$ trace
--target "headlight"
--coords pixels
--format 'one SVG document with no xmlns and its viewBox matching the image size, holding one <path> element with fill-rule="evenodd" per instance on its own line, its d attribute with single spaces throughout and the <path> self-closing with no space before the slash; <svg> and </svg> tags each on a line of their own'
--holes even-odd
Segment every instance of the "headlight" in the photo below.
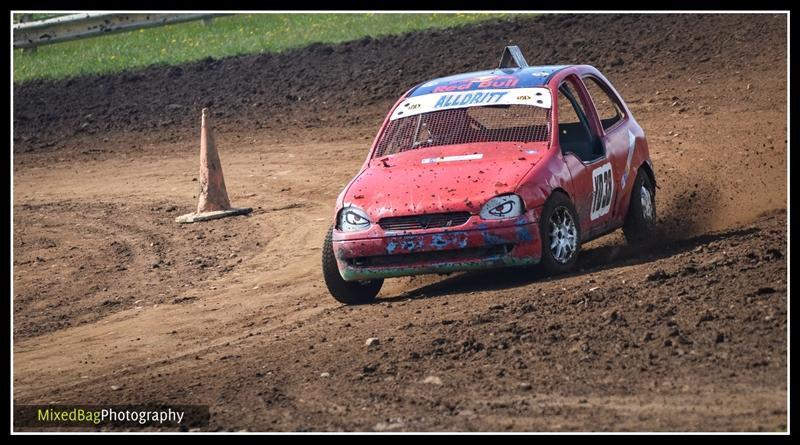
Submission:
<svg viewBox="0 0 800 445">
<path fill-rule="evenodd" d="M 522 215 L 522 201 L 518 195 L 510 194 L 495 197 L 489 200 L 483 207 L 480 213 L 481 218 L 486 219 L 498 219 L 516 217 Z"/>
<path fill-rule="evenodd" d="M 346 232 L 352 232 L 366 229 L 370 226 L 371 222 L 365 212 L 359 208 L 351 206 L 345 208 L 340 211 L 339 222 L 339 229 Z"/>
</svg>

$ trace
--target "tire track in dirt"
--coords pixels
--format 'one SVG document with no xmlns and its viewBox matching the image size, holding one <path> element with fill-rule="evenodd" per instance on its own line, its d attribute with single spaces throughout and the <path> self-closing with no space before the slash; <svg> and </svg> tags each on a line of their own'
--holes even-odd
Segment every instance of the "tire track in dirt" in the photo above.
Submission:
<svg viewBox="0 0 800 445">
<path fill-rule="evenodd" d="M 751 226 L 693 239 L 642 262 L 616 261 L 599 270 L 552 278 L 523 278 L 509 270 L 490 278 L 464 274 L 366 307 L 328 308 L 278 330 L 253 326 L 263 335 L 248 335 L 152 366 L 135 367 L 79 386 L 63 388 L 63 397 L 132 403 L 165 398 L 213 405 L 215 428 L 235 429 L 446 429 L 463 427 L 481 429 L 559 429 L 610 428 L 680 429 L 692 424 L 704 430 L 777 428 L 786 412 L 773 408 L 785 395 L 785 346 L 774 337 L 786 324 L 785 251 L 770 247 L 781 243 L 783 214 L 765 216 Z M 777 278 L 768 288 L 747 286 L 764 273 Z M 372 336 L 382 338 L 379 347 L 367 348 L 358 340 Z M 442 385 L 420 383 L 431 374 L 443 379 Z M 113 383 L 126 388 L 115 394 L 102 390 Z M 728 407 L 722 411 L 714 400 L 724 400 Z M 731 395 L 720 388 L 737 388 Z M 688 406 L 709 407 L 700 412 Z M 174 385 L 179 375 L 185 385 Z M 618 416 L 622 424 L 607 421 Z M 663 402 L 652 406 L 654 396 Z"/>
<path fill-rule="evenodd" d="M 99 202 L 90 204 L 75 199 L 39 205 L 21 205 L 16 208 L 16 225 L 22 228 L 15 238 L 16 248 L 15 272 L 18 278 L 35 275 L 41 279 L 18 281 L 15 296 L 15 338 L 21 339 L 83 324 L 91 323 L 118 311 L 147 305 L 176 304 L 189 300 L 183 294 L 186 289 L 213 278 L 218 278 L 235 269 L 241 262 L 254 254 L 248 242 L 234 232 L 225 233 L 204 227 L 183 230 L 168 221 L 176 215 L 176 206 L 167 203 L 146 206 Z M 42 238 L 42 232 L 59 241 L 43 252 L 34 241 Z M 188 251 L 176 252 L 176 238 L 190 239 Z M 75 283 L 92 283 L 82 290 L 74 289 Z M 65 304 L 64 298 L 68 295 L 75 300 L 72 304 Z"/>
</svg>

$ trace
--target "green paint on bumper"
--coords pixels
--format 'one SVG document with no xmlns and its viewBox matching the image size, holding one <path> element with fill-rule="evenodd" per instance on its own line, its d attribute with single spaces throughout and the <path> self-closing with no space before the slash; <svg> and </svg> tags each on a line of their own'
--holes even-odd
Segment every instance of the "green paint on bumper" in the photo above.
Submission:
<svg viewBox="0 0 800 445">
<path fill-rule="evenodd" d="M 451 263 L 428 264 L 416 266 L 396 267 L 385 267 L 367 268 L 347 267 L 343 270 L 340 269 L 340 274 L 345 281 L 358 281 L 428 274 L 438 274 L 469 271 L 494 269 L 498 268 L 509 267 L 531 266 L 539 263 L 540 259 L 531 257 L 521 258 L 509 257 L 498 259 L 487 259 L 476 261 L 457 262 Z"/>
</svg>

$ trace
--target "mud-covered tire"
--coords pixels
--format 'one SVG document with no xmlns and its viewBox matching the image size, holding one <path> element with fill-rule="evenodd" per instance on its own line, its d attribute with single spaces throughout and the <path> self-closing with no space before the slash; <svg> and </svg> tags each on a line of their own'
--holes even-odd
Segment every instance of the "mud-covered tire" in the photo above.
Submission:
<svg viewBox="0 0 800 445">
<path fill-rule="evenodd" d="M 623 231 L 627 242 L 632 245 L 641 245 L 651 240 L 655 232 L 656 218 L 655 190 L 648 174 L 641 169 L 637 172 L 637 176 L 632 189 L 629 207 L 623 227 Z M 650 209 L 645 205 L 645 201 L 650 201 Z"/>
<path fill-rule="evenodd" d="M 570 271 L 576 263 L 580 249 L 581 241 L 580 223 L 574 205 L 564 193 L 554 192 L 544 206 L 541 216 L 539 226 L 542 243 L 540 265 L 544 272 L 550 275 L 562 274 Z M 561 228 L 555 230 L 551 222 L 555 215 L 557 220 L 566 213 L 572 221 L 573 230 L 571 234 Z M 561 255 L 558 246 L 553 246 L 555 240 L 556 244 L 561 243 L 564 238 L 574 236 L 574 244 L 571 253 Z M 559 237 L 558 231 L 562 232 Z"/>
<path fill-rule="evenodd" d="M 332 243 L 332 228 L 327 232 L 322 251 L 322 265 L 324 280 L 331 295 L 338 301 L 345 304 L 365 304 L 374 301 L 382 286 L 384 280 L 380 279 L 365 281 L 357 281 L 349 282 L 344 280 L 339 273 L 338 267 L 334 253 Z"/>
</svg>

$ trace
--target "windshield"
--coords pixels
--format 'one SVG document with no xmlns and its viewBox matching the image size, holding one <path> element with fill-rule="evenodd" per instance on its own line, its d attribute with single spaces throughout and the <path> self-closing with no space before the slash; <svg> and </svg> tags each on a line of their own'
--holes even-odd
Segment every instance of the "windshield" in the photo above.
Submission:
<svg viewBox="0 0 800 445">
<path fill-rule="evenodd" d="M 414 149 L 426 147 L 460 144 L 490 142 L 545 142 L 549 140 L 550 132 L 550 109 L 527 105 L 488 105 L 449 109 L 424 113 L 397 119 L 389 122 L 386 129 L 378 142 L 374 157 L 380 157 Z"/>
</svg>

